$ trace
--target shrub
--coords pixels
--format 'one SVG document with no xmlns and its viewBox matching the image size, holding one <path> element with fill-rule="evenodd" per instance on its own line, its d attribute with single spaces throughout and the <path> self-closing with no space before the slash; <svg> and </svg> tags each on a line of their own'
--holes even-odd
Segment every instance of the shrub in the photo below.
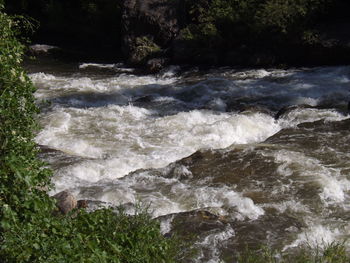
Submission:
<svg viewBox="0 0 350 263">
<path fill-rule="evenodd" d="M 12 225 L 10 231 L 5 234 L 6 241 L 3 245 L 1 255 L 9 262 L 117 262 L 135 263 L 142 262 L 146 263 L 161 262 L 175 262 L 177 250 L 177 246 L 173 240 L 166 239 L 161 235 L 158 222 L 152 220 L 148 214 L 143 211 L 132 216 L 126 214 L 121 210 L 117 212 L 107 209 L 103 209 L 90 213 L 80 211 L 78 215 L 74 218 L 68 217 L 57 218 L 41 216 L 37 217 L 35 221 Z"/>
<path fill-rule="evenodd" d="M 301 45 L 306 44 L 311 44 L 317 42 L 317 32 L 313 33 L 312 41 L 310 41 L 310 34 L 314 22 L 325 12 L 326 8 L 337 0 L 295 0 L 291 1 L 279 0 L 223 0 L 199 1 L 187 0 L 189 10 L 189 14 L 191 23 L 183 30 L 185 36 L 191 36 L 187 40 L 196 40 L 200 45 L 198 46 L 216 47 L 213 43 L 224 45 L 229 48 L 235 48 L 243 46 L 248 46 L 254 49 L 261 49 L 261 47 L 277 46 L 283 44 L 288 44 L 291 42 Z M 207 36 L 213 36 L 214 31 L 215 37 L 221 40 L 218 42 Z"/>
</svg>

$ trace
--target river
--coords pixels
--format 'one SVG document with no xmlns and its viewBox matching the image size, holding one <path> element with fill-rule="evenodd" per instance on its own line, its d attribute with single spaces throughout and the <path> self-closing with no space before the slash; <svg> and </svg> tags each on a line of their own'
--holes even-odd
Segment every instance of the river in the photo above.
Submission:
<svg viewBox="0 0 350 263">
<path fill-rule="evenodd" d="M 44 148 L 42 156 L 54 170 L 52 181 L 55 187 L 50 194 L 68 189 L 80 199 L 89 200 L 90 207 L 123 205 L 130 213 L 140 204 L 147 207 L 152 216 L 160 220 L 162 232 L 168 235 L 176 231 L 184 236 L 190 236 L 197 255 L 192 262 L 232 262 L 235 253 L 247 245 L 254 248 L 264 244 L 286 251 L 305 245 L 315 247 L 350 237 L 350 140 L 348 110 L 350 87 L 350 66 L 288 69 L 243 69 L 222 68 L 203 70 L 192 68 L 184 70 L 173 65 L 157 75 L 141 75 L 121 64 L 67 64 L 45 61 L 44 63 L 32 62 L 26 65 L 32 80 L 38 88 L 35 95 L 42 112 L 38 118 L 43 129 L 36 136 L 36 142 Z"/>
</svg>

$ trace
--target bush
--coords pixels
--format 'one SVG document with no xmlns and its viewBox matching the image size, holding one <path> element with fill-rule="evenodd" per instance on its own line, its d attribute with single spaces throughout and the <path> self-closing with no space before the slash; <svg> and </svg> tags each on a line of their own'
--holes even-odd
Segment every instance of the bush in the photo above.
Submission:
<svg viewBox="0 0 350 263">
<path fill-rule="evenodd" d="M 296 44 L 300 45 L 313 44 L 317 43 L 317 32 L 313 31 L 314 22 L 324 14 L 326 9 L 337 0 L 295 0 L 291 1 L 279 0 L 205 0 L 200 1 L 186 0 L 189 11 L 189 17 L 190 24 L 183 29 L 182 33 L 190 44 L 195 45 L 201 43 L 196 46 L 218 49 L 218 45 L 224 50 L 231 50 L 243 47 L 248 47 L 252 50 L 261 50 L 268 49 L 274 51 L 284 45 Z"/>
<path fill-rule="evenodd" d="M 81 210 L 76 218 L 66 217 L 58 218 L 39 216 L 35 221 L 27 222 L 20 224 L 12 225 L 10 231 L 5 234 L 6 241 L 3 245 L 1 255 L 9 262 L 113 262 L 132 263 L 143 262 L 147 263 L 160 262 L 176 262 L 175 259 L 177 251 L 175 242 L 169 239 L 165 239 L 160 233 L 159 223 L 151 219 L 148 214 L 144 212 L 138 213 L 132 216 L 126 214 L 122 211 L 114 212 L 108 209 L 102 209 L 89 214 Z"/>
<path fill-rule="evenodd" d="M 177 251 L 175 241 L 164 238 L 160 233 L 159 223 L 153 220 L 144 212 L 138 213 L 133 216 L 126 215 L 123 211 L 114 212 L 106 209 L 96 211 L 92 213 L 74 211 L 72 215 L 59 217 L 52 215 L 56 204 L 46 193 L 50 186 L 50 178 L 52 174 L 37 157 L 38 150 L 34 141 L 34 136 L 33 132 L 37 129 L 36 116 L 38 112 L 33 95 L 35 89 L 28 77 L 21 67 L 22 57 L 25 48 L 18 40 L 20 23 L 24 23 L 20 17 L 10 17 L 3 12 L 3 6 L 0 1 L 0 152 L 0 254 L 1 262 L 124 262 L 174 262 Z"/>
</svg>

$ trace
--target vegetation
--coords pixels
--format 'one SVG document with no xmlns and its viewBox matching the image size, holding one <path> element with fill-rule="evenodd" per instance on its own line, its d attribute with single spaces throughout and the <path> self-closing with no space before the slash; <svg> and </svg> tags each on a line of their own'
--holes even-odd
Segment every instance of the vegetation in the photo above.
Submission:
<svg viewBox="0 0 350 263">
<path fill-rule="evenodd" d="M 198 56 L 204 55 L 210 50 L 220 50 L 226 53 L 231 50 L 236 52 L 247 53 L 248 56 L 252 57 L 254 53 L 259 53 L 272 54 L 278 57 L 281 53 L 285 54 L 284 50 L 289 49 L 294 46 L 305 47 L 311 45 L 319 44 L 320 40 L 318 36 L 318 31 L 313 25 L 318 21 L 324 17 L 326 11 L 338 0 L 296 0 L 292 1 L 276 0 L 222 0 L 202 1 L 186 0 L 187 4 L 189 24 L 182 31 L 183 40 L 187 41 L 186 45 L 197 47 L 196 51 Z"/>
<path fill-rule="evenodd" d="M 135 47 L 132 51 L 132 54 L 129 62 L 134 65 L 142 64 L 147 62 L 147 59 L 151 58 L 161 52 L 161 50 L 159 46 L 155 44 L 152 40 L 146 37 L 137 37 L 135 43 Z"/>
<path fill-rule="evenodd" d="M 180 3 L 181 9 L 179 17 L 181 31 L 175 43 L 165 45 L 157 43 L 166 52 L 173 50 L 172 55 L 175 63 L 190 62 L 200 64 L 228 64 L 252 66 L 256 65 L 281 63 L 294 64 L 303 63 L 310 55 L 310 49 L 318 48 L 322 50 L 316 53 L 314 60 L 321 59 L 317 54 L 322 53 L 323 43 L 321 37 L 322 31 L 317 25 L 321 24 L 326 25 L 328 21 L 336 20 L 340 17 L 347 17 L 346 11 L 350 6 L 348 1 L 344 0 L 191 0 L 172 0 Z M 28 15 L 39 21 L 41 25 L 34 41 L 71 47 L 75 45 L 89 53 L 107 53 L 104 57 L 109 58 L 118 56 L 124 42 L 122 28 L 122 1 L 104 0 L 6 0 L 8 12 Z M 331 53 L 326 59 L 332 59 Z"/>
<path fill-rule="evenodd" d="M 33 139 L 33 132 L 38 128 L 35 119 L 38 110 L 34 102 L 33 92 L 36 90 L 20 65 L 24 49 L 23 45 L 18 41 L 19 27 L 23 20 L 18 17 L 10 17 L 3 12 L 3 5 L 0 1 L 0 155 L 0 254 L 1 262 L 140 262 L 174 262 L 177 251 L 174 241 L 163 237 L 160 232 L 159 223 L 153 220 L 144 211 L 132 216 L 127 215 L 122 211 L 115 212 L 105 209 L 89 213 L 81 211 L 73 216 L 54 216 L 55 203 L 45 192 L 50 186 L 51 171 L 43 168 L 43 164 L 37 157 L 38 151 Z"/>
</svg>

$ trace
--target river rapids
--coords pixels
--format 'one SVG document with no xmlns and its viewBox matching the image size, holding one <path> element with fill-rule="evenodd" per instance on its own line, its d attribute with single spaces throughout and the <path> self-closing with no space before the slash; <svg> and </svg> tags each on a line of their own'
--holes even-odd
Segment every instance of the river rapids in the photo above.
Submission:
<svg viewBox="0 0 350 263">
<path fill-rule="evenodd" d="M 350 235 L 350 120 L 348 116 L 348 104 L 350 92 L 350 66 L 289 69 L 258 69 L 242 70 L 223 68 L 213 70 L 183 69 L 173 65 L 157 75 L 140 75 L 120 64 L 82 64 L 77 65 L 39 64 L 26 65 L 31 78 L 38 89 L 35 95 L 42 112 L 39 117 L 42 128 L 35 139 L 43 149 L 42 157 L 54 170 L 52 195 L 63 190 L 69 190 L 80 199 L 89 200 L 91 210 L 99 206 L 124 206 L 130 213 L 140 204 L 147 207 L 152 216 L 160 220 L 163 234 L 169 235 L 177 231 L 180 235 L 190 235 L 197 252 L 196 259 L 190 260 L 185 258 L 183 262 L 233 262 L 235 254 L 246 246 L 257 247 L 262 243 L 288 252 L 305 245 L 315 247 L 347 239 Z"/>
</svg>

